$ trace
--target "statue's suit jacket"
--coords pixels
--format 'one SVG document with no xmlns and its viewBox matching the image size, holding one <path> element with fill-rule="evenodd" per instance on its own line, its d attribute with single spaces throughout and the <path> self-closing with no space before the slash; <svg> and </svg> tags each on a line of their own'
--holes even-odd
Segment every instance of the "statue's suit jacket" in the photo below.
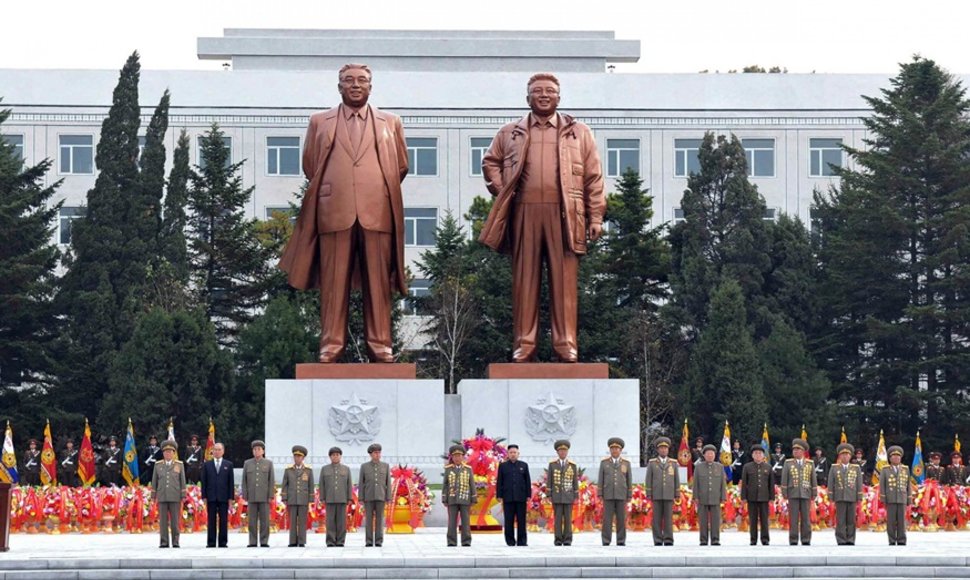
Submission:
<svg viewBox="0 0 970 580">
<path fill-rule="evenodd" d="M 289 284 L 299 289 L 319 288 L 320 281 L 319 262 L 319 233 L 352 227 L 357 216 L 357 204 L 353 195 L 340 195 L 350 184 L 326 182 L 332 175 L 326 169 L 334 145 L 351 147 L 346 130 L 338 131 L 338 117 L 341 110 L 340 106 L 311 115 L 304 145 L 303 170 L 309 182 L 292 236 L 283 253 L 278 267 L 287 272 Z M 407 148 L 400 117 L 367 105 L 374 132 L 373 137 L 384 182 L 390 200 L 394 242 L 393 248 L 391 286 L 406 296 L 407 290 L 404 266 L 404 217 L 401 183 L 408 172 Z M 355 286 L 359 285 L 358 276 L 354 275 Z M 366 136 L 363 142 L 369 142 L 371 136 Z"/>
</svg>

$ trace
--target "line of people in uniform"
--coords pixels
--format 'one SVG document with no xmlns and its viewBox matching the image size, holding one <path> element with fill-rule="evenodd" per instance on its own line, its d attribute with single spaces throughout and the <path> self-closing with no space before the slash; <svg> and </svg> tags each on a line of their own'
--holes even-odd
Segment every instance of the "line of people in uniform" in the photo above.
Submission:
<svg viewBox="0 0 970 580">
<path fill-rule="evenodd" d="M 93 446 L 96 474 L 96 483 L 102 486 L 120 486 L 125 485 L 122 475 L 124 456 L 120 439 L 112 435 L 105 442 L 101 441 Z M 81 483 L 78 473 L 79 463 L 79 449 L 72 438 L 66 438 L 57 457 L 57 475 L 59 484 L 71 487 L 80 487 Z M 35 439 L 29 439 L 18 469 L 21 485 L 40 485 L 41 455 L 42 443 Z M 183 464 L 187 481 L 191 484 L 200 484 L 205 450 L 199 443 L 199 436 L 192 435 L 189 443 L 183 450 Z M 139 480 L 142 485 L 149 485 L 152 480 L 155 465 L 163 459 L 163 452 L 156 436 L 151 435 L 147 446 L 140 452 Z"/>
<path fill-rule="evenodd" d="M 779 469 L 769 463 L 760 442 L 750 446 L 751 461 L 744 463 L 738 480 L 742 500 L 747 502 L 751 545 L 769 545 L 769 504 L 775 500 L 776 481 L 789 506 L 789 544 L 810 545 L 812 533 L 809 511 L 819 484 L 815 461 L 807 457 L 808 443 L 801 438 L 792 441 L 793 458 L 786 458 Z M 334 446 L 328 451 L 330 463 L 320 469 L 319 481 L 305 462 L 308 450 L 301 444 L 292 447 L 293 463 L 284 469 L 280 494 L 289 511 L 289 547 L 305 547 L 309 504 L 313 501 L 315 481 L 326 510 L 326 546 L 344 547 L 346 539 L 346 510 L 354 487 L 350 469 L 341 463 L 343 450 Z M 602 544 L 611 545 L 615 529 L 616 545 L 626 545 L 626 505 L 633 498 L 632 462 L 621 456 L 625 443 L 620 437 L 608 439 L 609 456 L 600 461 L 597 483 L 603 504 Z M 655 546 L 673 546 L 673 507 L 681 488 L 680 463 L 669 455 L 671 440 L 662 436 L 655 441 L 656 455 L 647 464 L 643 491 L 652 502 L 652 538 Z M 168 440 L 160 446 L 161 460 L 155 463 L 151 481 L 153 501 L 158 501 L 160 548 L 179 547 L 178 517 L 186 492 L 188 464 L 175 458 L 176 443 Z M 694 467 L 692 490 L 699 523 L 700 546 L 720 545 L 721 505 L 727 498 L 727 477 L 714 445 L 705 445 Z M 476 500 L 474 477 L 461 444 L 450 447 L 442 483 L 442 502 L 447 508 L 447 546 L 461 546 L 471 546 L 470 507 Z M 248 505 L 249 547 L 269 547 L 269 506 L 276 488 L 273 462 L 265 457 L 265 444 L 257 439 L 251 443 L 252 457 L 243 464 L 240 491 Z M 527 546 L 526 508 L 533 489 L 528 464 L 519 459 L 519 447 L 508 445 L 508 458 L 497 467 L 496 496 L 503 504 L 505 541 L 510 546 Z M 228 537 L 228 507 L 236 495 L 232 463 L 223 458 L 224 445 L 215 443 L 212 460 L 202 462 L 200 479 L 208 517 L 207 547 L 226 547 Z M 846 442 L 837 447 L 838 462 L 828 470 L 825 483 L 836 506 L 836 540 L 839 545 L 854 545 L 856 505 L 862 498 L 865 469 L 851 461 L 856 449 Z M 567 439 L 554 442 L 557 457 L 546 466 L 547 490 L 553 509 L 553 541 L 556 546 L 572 545 L 572 508 L 579 491 L 579 466 L 568 456 L 571 445 Z M 371 460 L 359 466 L 359 499 L 364 505 L 365 547 L 383 546 L 385 505 L 394 499 L 389 465 L 381 460 L 382 446 L 376 442 L 367 448 Z M 906 545 L 905 507 L 913 502 L 909 470 L 901 461 L 903 448 L 892 445 L 888 451 L 890 462 L 880 473 L 880 500 L 887 508 L 887 531 L 890 545 Z"/>
</svg>

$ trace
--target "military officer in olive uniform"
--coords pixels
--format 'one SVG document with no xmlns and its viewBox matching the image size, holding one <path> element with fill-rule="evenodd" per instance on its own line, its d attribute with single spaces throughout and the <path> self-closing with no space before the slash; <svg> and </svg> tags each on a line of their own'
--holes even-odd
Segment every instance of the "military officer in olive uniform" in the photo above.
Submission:
<svg viewBox="0 0 970 580">
<path fill-rule="evenodd" d="M 783 496 L 788 500 L 789 518 L 789 545 L 797 545 L 800 539 L 802 545 L 810 545 L 812 529 L 810 519 L 810 505 L 815 499 L 817 492 L 817 483 L 814 462 L 804 457 L 808 449 L 808 444 L 804 439 L 798 438 L 793 440 L 792 446 L 794 457 L 785 461 L 782 471 L 782 477 L 780 485 Z"/>
<path fill-rule="evenodd" d="M 703 453 L 703 460 L 694 465 L 693 492 L 697 510 L 700 532 L 700 545 L 705 546 L 709 544 L 716 546 L 720 546 L 721 511 L 720 506 L 726 499 L 726 476 L 723 466 L 715 460 L 717 449 L 713 444 L 704 446 Z M 740 467 L 737 474 L 739 482 L 744 467 Z"/>
<path fill-rule="evenodd" d="M 571 445 L 568 440 L 557 440 L 554 444 L 558 457 L 550 462 L 547 469 L 547 483 L 549 495 L 553 506 L 554 530 L 554 545 L 559 546 L 571 546 L 573 536 L 572 523 L 572 505 L 576 499 L 578 488 L 578 466 L 567 456 Z"/>
<path fill-rule="evenodd" d="M 659 456 L 652 458 L 648 463 L 646 471 L 645 490 L 646 496 L 652 500 L 652 529 L 654 545 L 672 546 L 674 542 L 673 533 L 673 501 L 678 498 L 680 485 L 678 461 L 668 458 L 670 439 L 666 437 L 659 437 L 655 444 Z"/>
<path fill-rule="evenodd" d="M 367 450 L 371 460 L 361 465 L 359 474 L 360 498 L 365 507 L 365 546 L 370 547 L 374 546 L 381 547 L 383 540 L 385 503 L 393 500 L 393 491 L 391 485 L 389 464 L 381 461 L 382 447 L 379 443 L 372 443 Z"/>
<path fill-rule="evenodd" d="M 945 476 L 945 470 L 941 463 L 942 455 L 939 451 L 934 451 L 929 454 L 929 463 L 925 466 L 926 480 L 935 480 L 941 484 Z"/>
<path fill-rule="evenodd" d="M 836 521 L 835 534 L 838 545 L 854 545 L 856 534 L 856 507 L 858 502 L 862 500 L 864 475 L 860 466 L 851 464 L 850 459 L 854 453 L 853 445 L 847 443 L 843 443 L 837 446 L 837 464 L 831 467 L 828 474 L 827 486 L 830 499 L 836 503 Z"/>
<path fill-rule="evenodd" d="M 624 440 L 618 437 L 613 437 L 608 440 L 610 456 L 601 461 L 598 479 L 598 487 L 603 503 L 602 542 L 605 547 L 611 544 L 615 517 L 617 545 L 624 546 L 626 539 L 626 512 L 627 504 L 632 498 L 632 465 L 628 460 L 620 456 L 625 444 Z"/>
<path fill-rule="evenodd" d="M 304 547 L 306 542 L 308 507 L 313 499 L 314 482 L 312 468 L 303 462 L 307 454 L 307 449 L 300 445 L 293 445 L 292 450 L 294 463 L 284 469 L 281 487 L 281 499 L 288 506 L 290 531 L 288 547 Z"/>
<path fill-rule="evenodd" d="M 344 547 L 347 529 L 347 504 L 350 503 L 353 487 L 351 469 L 341 463 L 342 451 L 339 447 L 333 447 L 328 451 L 331 463 L 321 468 L 319 483 L 320 500 L 325 503 L 326 513 L 326 546 L 331 547 Z"/>
<path fill-rule="evenodd" d="M 910 476 L 908 468 L 901 464 L 904 449 L 894 445 L 889 448 L 888 452 L 890 463 L 880 471 L 879 486 L 880 501 L 886 506 L 887 516 L 886 520 L 889 545 L 906 545 L 906 507 L 912 503 Z"/>
<path fill-rule="evenodd" d="M 774 471 L 765 458 L 765 449 L 757 442 L 750 449 L 752 460 L 743 467 L 740 488 L 741 499 L 748 503 L 750 545 L 756 545 L 759 535 L 760 527 L 760 538 L 762 545 L 769 545 L 769 504 L 775 500 Z"/>
<path fill-rule="evenodd" d="M 958 451 L 953 451 L 950 456 L 951 458 L 951 463 L 946 469 L 943 484 L 954 486 L 966 486 L 970 477 L 970 472 L 967 467 L 962 464 L 962 454 Z"/>
<path fill-rule="evenodd" d="M 476 502 L 476 494 L 472 469 L 465 462 L 465 449 L 461 444 L 451 445 L 449 452 L 449 461 L 445 464 L 442 489 L 442 502 L 447 508 L 448 521 L 446 538 L 448 547 L 456 547 L 458 542 L 457 531 L 457 519 L 461 518 L 461 545 L 467 547 L 471 545 L 472 537 L 470 529 L 470 506 Z"/>
<path fill-rule="evenodd" d="M 256 547 L 258 538 L 258 545 L 269 548 L 269 503 L 275 494 L 275 479 L 273 462 L 265 457 L 265 443 L 260 440 L 254 440 L 251 444 L 253 457 L 244 461 L 241 487 L 242 495 L 248 506 L 248 519 L 249 541 L 248 547 Z"/>
<path fill-rule="evenodd" d="M 169 440 L 162 443 L 163 461 L 156 464 L 151 485 L 152 489 L 151 497 L 157 504 L 159 520 L 160 548 L 168 548 L 171 540 L 171 545 L 174 549 L 179 547 L 179 519 L 181 515 L 181 506 L 186 494 L 186 482 L 185 471 L 183 463 L 175 458 L 177 444 L 173 441 Z"/>
</svg>

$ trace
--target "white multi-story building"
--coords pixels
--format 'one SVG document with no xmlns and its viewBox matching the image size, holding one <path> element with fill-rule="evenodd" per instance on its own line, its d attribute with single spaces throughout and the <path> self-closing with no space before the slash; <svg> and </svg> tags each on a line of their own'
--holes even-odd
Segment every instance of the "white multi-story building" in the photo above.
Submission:
<svg viewBox="0 0 970 580">
<path fill-rule="evenodd" d="M 407 261 L 412 262 L 434 241 L 434 229 L 447 211 L 462 217 L 475 197 L 486 195 L 479 162 L 499 126 L 526 113 L 526 82 L 532 72 L 555 72 L 561 80 L 561 108 L 592 126 L 607 173 L 607 192 L 628 166 L 639 172 L 654 198 L 655 225 L 680 218 L 680 202 L 688 174 L 697 167 L 697 147 L 706 131 L 737 134 L 747 150 L 752 181 L 767 201 L 769 220 L 784 212 L 808 220 L 813 191 L 826 189 L 833 181 L 831 166 L 848 163 L 839 146 L 862 147 L 866 132 L 860 118 L 870 113 L 862 95 L 877 95 L 890 79 L 885 75 L 804 74 L 614 74 L 614 64 L 639 60 L 639 41 L 617 40 L 611 32 L 330 31 L 229 29 L 223 37 L 198 39 L 199 58 L 226 61 L 223 71 L 144 70 L 141 74 L 142 131 L 164 89 L 173 93 L 167 144 L 171 152 L 183 127 L 192 135 L 192 162 L 198 163 L 198 138 L 215 122 L 223 129 L 233 162 L 242 162 L 244 186 L 256 186 L 248 212 L 259 219 L 287 206 L 304 179 L 299 165 L 308 114 L 338 104 L 337 69 L 346 62 L 367 62 L 374 71 L 372 104 L 402 115 L 407 138 L 411 171 L 404 183 Z M 18 146 L 28 164 L 49 158 L 55 161 L 46 181 L 64 180 L 56 201 L 65 200 L 56 237 L 61 244 L 70 241 L 70 221 L 83 213 L 86 194 L 95 181 L 94 151 L 117 77 L 115 70 L 30 70 L 0 69 L 0 97 L 13 114 L 3 127 L 4 138 Z M 426 292 L 427 282 L 417 278 L 411 292 Z"/>
</svg>

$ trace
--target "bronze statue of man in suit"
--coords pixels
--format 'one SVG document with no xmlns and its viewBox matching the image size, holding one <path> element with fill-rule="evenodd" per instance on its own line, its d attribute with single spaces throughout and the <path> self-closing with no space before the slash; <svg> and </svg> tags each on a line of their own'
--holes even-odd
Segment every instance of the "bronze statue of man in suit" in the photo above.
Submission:
<svg viewBox="0 0 970 580">
<path fill-rule="evenodd" d="M 340 69 L 338 87 L 343 102 L 338 106 L 311 116 L 304 144 L 303 169 L 309 182 L 293 234 L 278 266 L 287 272 L 290 285 L 299 289 L 319 288 L 321 297 L 321 335 L 319 359 L 324 364 L 338 361 L 346 347 L 349 294 L 352 287 L 360 287 L 363 295 L 363 309 L 368 356 L 372 362 L 393 362 L 391 323 L 391 295 L 393 290 L 407 294 L 404 264 L 404 225 L 401 183 L 408 171 L 407 149 L 400 118 L 368 104 L 373 74 L 365 64 L 348 64 Z"/>
<path fill-rule="evenodd" d="M 498 251 L 508 251 L 512 254 L 513 358 L 514 362 L 527 362 L 534 359 L 538 332 L 538 308 L 543 262 L 548 274 L 553 349 L 561 362 L 578 362 L 577 327 L 577 283 L 579 257 L 587 252 L 587 239 L 594 241 L 600 237 L 606 206 L 602 168 L 596 144 L 589 127 L 570 116 L 556 112 L 561 97 L 559 81 L 553 74 L 541 73 L 532 76 L 527 83 L 527 100 L 532 113 L 501 128 L 482 160 L 483 175 L 489 190 L 496 198 L 480 236 L 480 242 Z"/>
</svg>

